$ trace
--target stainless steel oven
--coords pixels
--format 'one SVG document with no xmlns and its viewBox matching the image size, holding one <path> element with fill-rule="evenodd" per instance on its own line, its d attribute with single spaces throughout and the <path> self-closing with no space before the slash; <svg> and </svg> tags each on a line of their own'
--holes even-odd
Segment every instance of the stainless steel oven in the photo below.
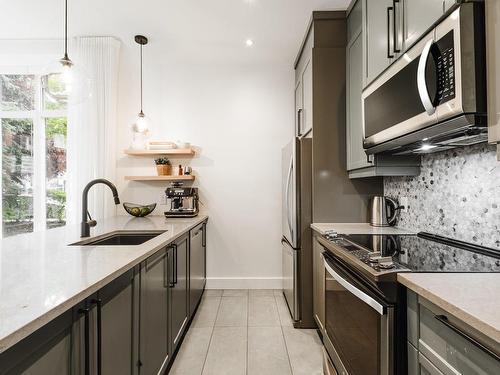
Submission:
<svg viewBox="0 0 500 375">
<path fill-rule="evenodd" d="M 486 77 L 484 4 L 476 2 L 468 2 L 461 5 L 441 21 L 368 86 L 364 90 L 362 95 L 364 131 L 364 147 L 368 155 L 383 152 L 395 154 L 432 152 L 464 145 L 487 141 L 486 104 Z"/>
<path fill-rule="evenodd" d="M 388 303 L 365 282 L 354 274 L 334 257 L 325 252 L 325 329 L 324 344 L 329 357 L 339 374 L 360 375 L 394 375 L 394 306 Z M 327 357 L 324 365 L 328 364 Z"/>
</svg>

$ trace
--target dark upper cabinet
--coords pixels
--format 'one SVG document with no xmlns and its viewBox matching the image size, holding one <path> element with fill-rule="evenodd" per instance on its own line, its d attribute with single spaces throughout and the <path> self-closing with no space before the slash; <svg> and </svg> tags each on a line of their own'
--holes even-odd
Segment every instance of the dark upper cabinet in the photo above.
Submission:
<svg viewBox="0 0 500 375">
<path fill-rule="evenodd" d="M 364 131 L 364 124 L 362 102 L 363 78 L 367 68 L 373 61 L 364 58 L 365 54 L 363 46 L 364 40 L 371 40 L 365 36 L 369 31 L 365 24 L 375 26 L 376 20 L 363 22 L 367 17 L 371 17 L 367 10 L 371 6 L 380 6 L 375 2 L 366 2 L 366 0 L 358 0 L 353 6 L 348 15 L 347 22 L 348 37 L 346 51 L 346 150 L 347 154 L 346 164 L 350 179 L 364 178 L 382 176 L 412 176 L 420 174 L 420 156 L 402 156 L 398 157 L 377 155 L 368 157 L 365 152 L 363 145 Z M 378 74 L 388 66 L 385 63 L 376 68 Z"/>
<path fill-rule="evenodd" d="M 206 223 L 202 223 L 190 231 L 189 271 L 190 275 L 189 280 L 189 307 L 190 317 L 192 317 L 204 291 L 206 279 Z"/>
<path fill-rule="evenodd" d="M 455 0 L 358 0 L 363 1 L 364 11 L 363 23 L 366 30 L 364 51 L 366 62 L 366 68 L 363 73 L 364 86 L 368 85 L 390 65 L 395 61 L 410 47 L 448 10 L 455 4 Z"/>
<path fill-rule="evenodd" d="M 173 253 L 173 279 L 170 285 L 171 300 L 170 304 L 171 324 L 171 339 L 172 351 L 176 349 L 179 344 L 188 322 L 189 316 L 189 290 L 188 286 L 189 280 L 189 266 L 188 262 L 189 242 L 189 235 L 185 234 L 178 239 L 170 246 Z"/>
<path fill-rule="evenodd" d="M 366 83 L 369 83 L 387 68 L 395 58 L 394 43 L 394 15 L 393 0 L 381 0 L 375 1 L 363 0 L 365 2 L 366 40 L 366 55 L 367 59 L 366 76 Z"/>
</svg>

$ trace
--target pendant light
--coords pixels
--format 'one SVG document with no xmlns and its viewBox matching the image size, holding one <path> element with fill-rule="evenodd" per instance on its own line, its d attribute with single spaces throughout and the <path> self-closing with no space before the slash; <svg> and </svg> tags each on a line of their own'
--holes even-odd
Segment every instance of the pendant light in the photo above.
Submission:
<svg viewBox="0 0 500 375">
<path fill-rule="evenodd" d="M 62 58 L 51 64 L 46 68 L 44 73 L 45 77 L 44 86 L 45 92 L 48 99 L 53 101 L 66 102 L 72 104 L 77 104 L 89 99 L 92 95 L 92 81 L 88 76 L 85 70 L 82 66 L 74 63 L 70 58 L 68 54 L 68 0 L 64 0 L 64 54 Z M 60 75 L 59 80 L 63 85 L 50 85 L 48 81 L 52 75 Z"/>
<path fill-rule="evenodd" d="M 140 133 L 146 133 L 148 130 L 148 126 L 147 121 L 145 115 L 143 111 L 143 46 L 147 44 L 149 40 L 145 36 L 141 35 L 136 35 L 134 39 L 136 43 L 140 44 L 140 111 L 137 118 L 135 126 L 135 130 Z"/>
</svg>

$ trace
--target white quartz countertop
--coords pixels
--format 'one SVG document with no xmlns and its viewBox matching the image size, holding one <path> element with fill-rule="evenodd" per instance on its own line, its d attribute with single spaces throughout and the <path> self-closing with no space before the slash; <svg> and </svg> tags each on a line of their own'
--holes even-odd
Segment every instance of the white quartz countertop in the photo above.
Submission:
<svg viewBox="0 0 500 375">
<path fill-rule="evenodd" d="M 415 234 L 415 232 L 407 230 L 402 228 L 394 227 L 374 227 L 367 223 L 311 223 L 311 228 L 322 235 L 324 235 L 326 231 L 330 231 L 331 230 L 335 231 L 339 234 L 383 234 L 387 235 L 396 234 Z"/>
<path fill-rule="evenodd" d="M 130 216 L 119 216 L 98 222 L 97 227 L 90 230 L 92 237 L 119 230 L 160 230 L 166 232 L 143 244 L 135 246 L 67 246 L 80 240 L 80 225 L 68 226 L 47 231 L 16 236 L 0 240 L 0 353 L 4 351 L 113 280 L 180 236 L 208 218 L 205 214 L 195 218 L 167 219 L 162 216 L 152 216 L 144 218 L 134 218 Z"/>
<path fill-rule="evenodd" d="M 401 273 L 397 275 L 399 282 L 452 315 L 493 340 L 500 346 L 500 273 Z"/>
</svg>

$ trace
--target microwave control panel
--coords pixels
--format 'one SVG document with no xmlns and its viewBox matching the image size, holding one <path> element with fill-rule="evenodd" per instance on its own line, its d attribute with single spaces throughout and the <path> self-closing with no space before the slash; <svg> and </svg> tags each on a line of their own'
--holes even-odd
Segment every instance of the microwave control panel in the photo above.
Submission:
<svg viewBox="0 0 500 375">
<path fill-rule="evenodd" d="M 451 31 L 438 41 L 435 45 L 436 48 L 434 52 L 437 74 L 437 102 L 441 104 L 446 102 L 455 98 L 455 55 L 453 31 Z"/>
</svg>

